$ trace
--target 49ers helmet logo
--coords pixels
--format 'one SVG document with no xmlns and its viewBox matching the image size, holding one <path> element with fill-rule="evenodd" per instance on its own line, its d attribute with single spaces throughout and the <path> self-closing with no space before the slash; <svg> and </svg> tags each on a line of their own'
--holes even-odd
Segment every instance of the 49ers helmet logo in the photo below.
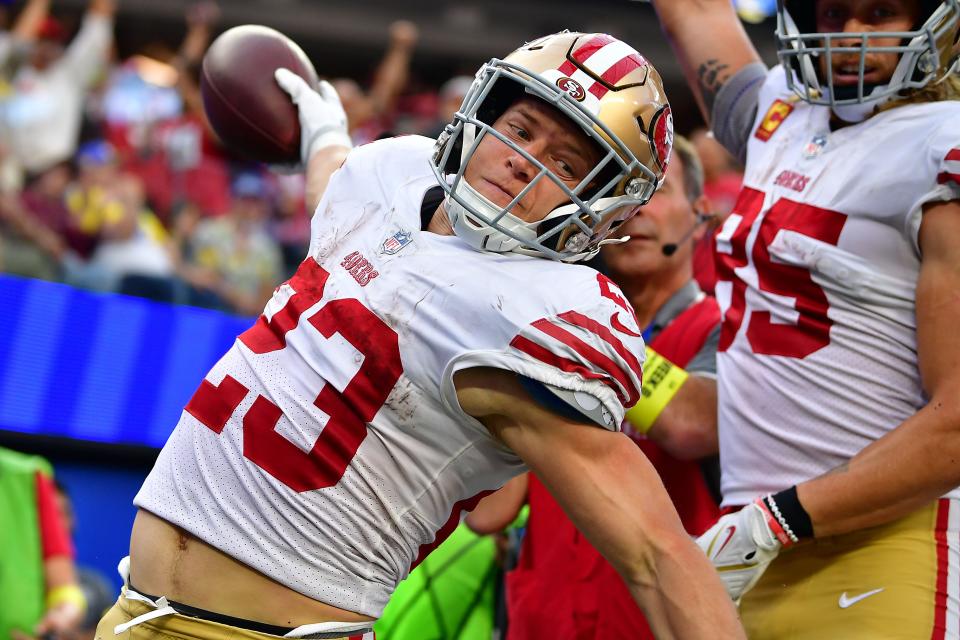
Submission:
<svg viewBox="0 0 960 640">
<path fill-rule="evenodd" d="M 556 82 L 557 86 L 575 100 L 582 102 L 586 98 L 586 93 L 583 87 L 576 81 L 568 77 L 561 77 Z"/>
<path fill-rule="evenodd" d="M 654 115 L 651 125 L 651 135 L 652 141 L 656 155 L 656 160 L 664 172 L 670 160 L 673 145 L 674 133 L 672 113 L 670 106 L 666 105 Z"/>
</svg>

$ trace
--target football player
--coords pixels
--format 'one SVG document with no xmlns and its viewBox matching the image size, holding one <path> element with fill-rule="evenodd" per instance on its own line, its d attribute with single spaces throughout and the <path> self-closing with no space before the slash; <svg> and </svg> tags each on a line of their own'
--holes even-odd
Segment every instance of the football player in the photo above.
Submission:
<svg viewBox="0 0 960 640">
<path fill-rule="evenodd" d="M 699 540 L 736 600 L 750 638 L 954 638 L 960 636 L 957 582 L 960 522 L 960 331 L 960 110 L 956 52 L 960 6 L 957 0 L 781 0 L 776 11 L 780 67 L 765 69 L 727 1 L 658 0 L 655 7 L 718 140 L 746 163 L 744 189 L 717 238 L 717 296 L 724 313 L 718 358 L 719 420 L 724 506 L 740 510 L 725 516 Z"/>
<path fill-rule="evenodd" d="M 97 637 L 146 638 L 158 633 L 217 638 L 228 632 L 244 636 L 340 637 L 366 634 L 396 585 L 459 521 L 461 511 L 526 468 L 537 472 L 580 528 L 616 567 L 662 637 L 702 638 L 743 637 L 734 609 L 711 566 L 684 532 L 655 471 L 617 426 L 639 395 L 643 346 L 635 318 L 620 294 L 591 269 L 571 263 L 593 256 L 610 233 L 654 193 L 669 160 L 672 135 L 669 107 L 656 70 L 630 46 L 607 35 L 564 32 L 537 40 L 482 67 L 459 113 L 437 141 L 409 135 L 352 149 L 324 189 L 314 217 L 309 255 L 293 278 L 279 288 L 256 324 L 244 333 L 200 385 L 137 497 L 127 582 L 117 606 L 102 620 Z M 349 151 L 343 116 L 328 85 L 319 93 L 281 73 L 301 112 L 303 157 L 312 172 Z"/>
</svg>

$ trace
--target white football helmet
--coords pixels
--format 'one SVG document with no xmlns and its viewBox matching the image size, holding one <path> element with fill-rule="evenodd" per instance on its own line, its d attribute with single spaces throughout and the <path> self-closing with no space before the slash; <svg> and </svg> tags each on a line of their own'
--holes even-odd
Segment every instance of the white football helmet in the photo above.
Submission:
<svg viewBox="0 0 960 640">
<path fill-rule="evenodd" d="M 562 32 L 529 43 L 502 59 L 493 59 L 480 69 L 460 109 L 438 139 L 432 164 L 436 175 L 447 194 L 445 206 L 455 233 L 478 250 L 520 253 L 571 262 L 594 257 L 604 239 L 651 197 L 662 180 L 671 153 L 673 133 L 672 115 L 657 71 L 636 50 L 609 35 Z M 572 120 L 601 149 L 602 157 L 577 186 L 571 189 L 554 172 L 491 126 L 510 105 L 522 96 L 533 96 L 547 103 Z M 483 136 L 492 135 L 528 159 L 537 171 L 521 192 L 503 208 L 493 203 L 468 184 L 463 174 Z M 537 222 L 527 223 L 509 211 L 542 179 L 553 181 L 570 199 Z"/>
<path fill-rule="evenodd" d="M 777 35 L 779 60 L 787 72 L 788 85 L 802 99 L 810 103 L 829 106 L 848 121 L 862 120 L 877 106 L 909 89 L 918 89 L 942 80 L 957 69 L 957 53 L 955 49 L 960 23 L 960 0 L 917 0 L 920 18 L 914 30 L 901 32 L 819 33 L 816 29 L 815 1 L 811 0 L 777 0 Z M 850 86 L 834 87 L 832 74 L 822 74 L 816 58 L 825 57 L 829 68 L 832 54 L 859 54 L 859 83 Z M 901 58 L 890 80 L 886 84 L 872 85 L 864 81 L 866 57 L 869 53 L 898 53 Z M 871 44 L 871 38 L 894 37 L 901 39 L 899 45 L 882 47 Z M 859 42 L 842 46 L 834 44 L 835 39 L 847 43 L 858 38 Z"/>
</svg>

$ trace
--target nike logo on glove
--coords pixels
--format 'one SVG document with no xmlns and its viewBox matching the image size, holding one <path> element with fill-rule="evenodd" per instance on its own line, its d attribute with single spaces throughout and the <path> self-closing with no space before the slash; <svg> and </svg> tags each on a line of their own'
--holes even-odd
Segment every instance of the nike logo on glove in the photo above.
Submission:
<svg viewBox="0 0 960 640">
<path fill-rule="evenodd" d="M 879 588 L 850 597 L 849 598 L 846 592 L 841 594 L 838 604 L 841 609 L 845 609 L 865 599 L 882 592 L 885 588 Z"/>
<path fill-rule="evenodd" d="M 712 555 L 713 558 L 716 558 L 720 554 L 730 541 L 734 535 L 736 531 L 736 526 L 730 526 L 727 530 L 727 537 L 716 551 Z"/>
</svg>

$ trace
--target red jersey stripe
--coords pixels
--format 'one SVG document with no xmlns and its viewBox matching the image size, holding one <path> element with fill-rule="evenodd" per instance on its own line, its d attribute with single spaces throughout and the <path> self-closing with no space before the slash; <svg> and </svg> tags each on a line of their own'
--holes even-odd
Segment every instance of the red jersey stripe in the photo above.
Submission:
<svg viewBox="0 0 960 640">
<path fill-rule="evenodd" d="M 565 329 L 545 319 L 541 319 L 531 324 L 537 329 L 571 348 L 596 367 L 616 380 L 627 396 L 626 402 L 623 402 L 622 394 L 618 394 L 624 406 L 631 406 L 639 400 L 639 392 L 633 384 L 625 371 L 614 361 Z"/>
<path fill-rule="evenodd" d="M 600 34 L 592 38 L 579 48 L 575 50 L 572 56 L 578 62 L 583 63 L 592 55 L 604 46 L 614 41 L 614 38 L 606 34 Z"/>
<path fill-rule="evenodd" d="M 946 637 L 947 589 L 948 568 L 949 564 L 948 559 L 949 550 L 947 542 L 947 532 L 949 520 L 949 513 L 951 505 L 949 499 L 938 500 L 935 532 L 937 567 L 936 592 L 933 628 L 931 638 L 933 640 L 940 640 Z"/>
<path fill-rule="evenodd" d="M 450 517 L 441 527 L 436 533 L 433 541 L 420 546 L 417 556 L 410 568 L 410 572 L 418 565 L 435 549 L 449 537 L 460 523 L 462 511 L 472 511 L 482 499 L 493 492 L 493 490 L 484 490 L 470 498 L 463 499 L 455 503 L 452 508 Z"/>
<path fill-rule="evenodd" d="M 288 300 L 286 304 L 267 321 L 265 314 L 260 316 L 254 326 L 239 336 L 239 340 L 255 353 L 262 354 L 278 350 L 286 347 L 286 334 L 297 326 L 301 315 L 322 298 L 328 274 L 313 258 L 307 258 L 300 266 L 295 274 L 287 283 L 295 292 Z"/>
<path fill-rule="evenodd" d="M 541 345 L 519 335 L 510 342 L 511 346 L 528 355 L 548 365 L 569 373 L 574 373 L 586 379 L 600 380 L 615 392 L 622 404 L 625 399 L 621 391 L 615 383 L 608 377 L 590 370 L 572 360 L 553 353 Z"/>
<path fill-rule="evenodd" d="M 960 174 L 958 174 L 947 172 L 941 172 L 938 176 L 937 180 L 939 184 L 944 184 L 950 181 L 960 185 Z"/>
<path fill-rule="evenodd" d="M 589 317 L 574 311 L 569 311 L 559 315 L 560 318 L 584 329 L 598 336 L 608 343 L 628 365 L 632 371 L 638 378 L 642 379 L 642 366 L 633 353 L 605 326 Z"/>
<path fill-rule="evenodd" d="M 612 301 L 629 313 L 636 319 L 633 309 L 628 304 L 623 297 L 618 286 L 611 280 L 602 274 L 598 273 L 597 278 L 600 288 L 602 296 Z"/>
</svg>

